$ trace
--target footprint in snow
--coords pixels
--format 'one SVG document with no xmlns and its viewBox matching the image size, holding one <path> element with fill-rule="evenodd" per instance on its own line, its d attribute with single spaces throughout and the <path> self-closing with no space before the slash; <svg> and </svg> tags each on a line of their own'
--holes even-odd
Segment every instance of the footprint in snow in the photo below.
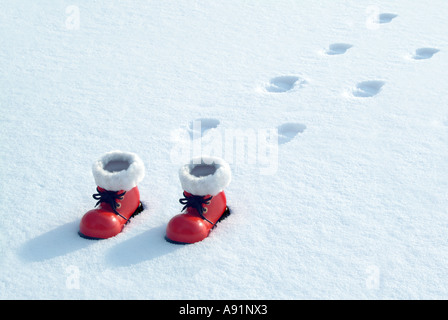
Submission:
<svg viewBox="0 0 448 320">
<path fill-rule="evenodd" d="M 328 49 L 324 50 L 327 55 L 338 55 L 343 54 L 349 49 L 353 47 L 353 45 L 345 43 L 334 43 L 330 45 Z"/>
<path fill-rule="evenodd" d="M 418 48 L 412 56 L 413 59 L 417 60 L 428 59 L 432 57 L 435 54 L 441 50 L 434 48 Z"/>
<path fill-rule="evenodd" d="M 382 13 L 378 15 L 378 23 L 382 24 L 389 23 L 395 18 L 399 15 L 391 13 L 390 13 Z"/>
<path fill-rule="evenodd" d="M 302 84 L 306 81 L 297 76 L 288 75 L 286 76 L 281 76 L 271 79 L 269 85 L 265 88 L 267 92 L 276 93 L 281 93 L 289 91 L 294 88 L 294 87 Z"/>
<path fill-rule="evenodd" d="M 352 95 L 356 97 L 372 97 L 378 94 L 381 90 L 385 83 L 384 81 L 375 80 L 371 80 L 369 81 L 364 81 L 357 84 L 355 88 L 352 89 Z"/>
<path fill-rule="evenodd" d="M 300 133 L 303 133 L 306 128 L 306 126 L 302 124 L 298 123 L 285 123 L 277 127 L 278 133 L 278 144 L 284 144 L 290 141 Z"/>
<path fill-rule="evenodd" d="M 212 118 L 200 118 L 190 122 L 187 130 L 188 130 L 191 139 L 195 139 L 203 137 L 206 132 L 212 129 L 213 129 L 217 128 L 220 123 L 220 121 L 216 119 Z"/>
</svg>

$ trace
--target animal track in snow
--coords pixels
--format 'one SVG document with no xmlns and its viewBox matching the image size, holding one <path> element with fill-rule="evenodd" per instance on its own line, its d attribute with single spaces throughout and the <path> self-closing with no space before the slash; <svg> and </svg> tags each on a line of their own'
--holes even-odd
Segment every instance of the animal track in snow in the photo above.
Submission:
<svg viewBox="0 0 448 320">
<path fill-rule="evenodd" d="M 375 80 L 372 80 L 368 81 L 364 81 L 357 84 L 356 86 L 352 91 L 352 95 L 356 97 L 372 97 L 378 94 L 385 83 L 384 81 Z"/>
<path fill-rule="evenodd" d="M 298 134 L 303 132 L 306 128 L 306 126 L 302 124 L 298 123 L 285 123 L 277 127 L 278 131 L 278 144 L 284 144 L 290 141 Z"/>
<path fill-rule="evenodd" d="M 195 139 L 203 136 L 208 130 L 212 129 L 217 128 L 220 123 L 220 121 L 216 119 L 212 118 L 199 118 L 189 123 L 188 130 L 191 139 Z"/>
<path fill-rule="evenodd" d="M 434 48 L 420 48 L 418 49 L 417 49 L 412 57 L 413 59 L 417 60 L 428 59 L 432 57 L 435 54 L 441 50 Z"/>
<path fill-rule="evenodd" d="M 306 82 L 305 80 L 297 76 L 288 75 L 286 76 L 282 76 L 276 77 L 270 80 L 270 84 L 265 88 L 267 92 L 275 93 L 279 93 L 286 92 L 294 88 L 295 86 L 300 85 Z"/>
<path fill-rule="evenodd" d="M 382 24 L 386 23 L 390 23 L 392 20 L 398 16 L 397 14 L 389 13 L 383 13 L 378 15 L 378 23 Z"/>
<path fill-rule="evenodd" d="M 331 44 L 328 49 L 325 50 L 325 54 L 330 55 L 337 55 L 344 54 L 346 51 L 352 47 L 353 47 L 353 45 L 345 43 L 333 43 L 335 44 Z"/>
</svg>

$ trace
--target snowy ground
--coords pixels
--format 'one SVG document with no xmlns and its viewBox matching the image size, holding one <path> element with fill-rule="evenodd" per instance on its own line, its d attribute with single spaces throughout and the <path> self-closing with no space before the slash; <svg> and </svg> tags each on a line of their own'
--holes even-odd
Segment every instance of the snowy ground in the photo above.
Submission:
<svg viewBox="0 0 448 320">
<path fill-rule="evenodd" d="M 32 1 L 19 0 L 0 3 L 0 166 L 0 270 L 0 299 L 397 299 L 448 298 L 448 75 L 448 1 L 382 1 L 208 0 L 162 1 Z M 172 245 L 164 240 L 166 222 L 182 208 L 178 201 L 182 194 L 177 172 L 181 163 L 197 152 L 198 140 L 204 150 L 212 151 L 230 161 L 234 177 L 226 192 L 233 214 L 219 225 L 205 241 L 189 246 Z M 88 241 L 77 236 L 81 216 L 93 207 L 95 187 L 90 165 L 105 152 L 118 149 L 138 153 L 146 164 L 146 176 L 139 187 L 146 210 L 132 221 L 118 237 L 102 241 Z M 268 140 L 262 134 L 279 129 L 278 149 L 264 162 L 258 148 L 254 161 L 230 151 L 222 141 L 238 130 L 256 137 L 258 145 Z M 203 140 L 181 135 L 196 130 L 194 120 L 202 118 Z"/>
</svg>

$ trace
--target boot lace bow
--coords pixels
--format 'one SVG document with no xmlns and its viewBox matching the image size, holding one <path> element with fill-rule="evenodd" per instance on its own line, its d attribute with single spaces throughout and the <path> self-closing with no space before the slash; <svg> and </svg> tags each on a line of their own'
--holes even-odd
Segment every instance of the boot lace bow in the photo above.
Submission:
<svg viewBox="0 0 448 320">
<path fill-rule="evenodd" d="M 104 202 L 110 205 L 114 213 L 126 220 L 128 220 L 126 218 L 117 211 L 118 202 L 116 201 L 121 200 L 122 200 L 124 195 L 125 195 L 126 191 L 119 193 L 116 191 L 100 190 L 97 186 L 97 191 L 98 193 L 92 195 L 92 197 L 96 200 L 98 200 L 95 206 L 95 207 Z"/>
<path fill-rule="evenodd" d="M 202 206 L 205 204 L 210 204 L 209 200 L 210 201 L 213 197 L 214 196 L 211 196 L 207 198 L 203 196 L 187 195 L 183 191 L 184 198 L 179 199 L 179 202 L 184 205 L 182 211 L 186 210 L 189 206 L 195 209 L 201 217 L 202 218 L 213 225 L 214 223 L 207 219 L 204 215 L 204 211 L 206 211 L 206 209 Z"/>
</svg>

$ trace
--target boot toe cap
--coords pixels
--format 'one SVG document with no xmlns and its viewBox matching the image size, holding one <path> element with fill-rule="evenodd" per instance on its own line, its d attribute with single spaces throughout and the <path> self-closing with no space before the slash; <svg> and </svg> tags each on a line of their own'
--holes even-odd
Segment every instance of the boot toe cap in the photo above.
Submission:
<svg viewBox="0 0 448 320">
<path fill-rule="evenodd" d="M 210 226 L 206 225 L 209 223 L 198 217 L 187 216 L 182 214 L 176 216 L 171 219 L 167 226 L 166 232 L 166 236 L 167 240 L 172 242 L 179 243 L 194 243 L 202 240 L 206 238 L 210 231 Z"/>
<path fill-rule="evenodd" d="M 103 212 L 100 210 L 91 210 L 84 215 L 80 223 L 79 231 L 80 235 L 86 238 L 99 239 L 104 239 L 112 237 L 116 235 L 121 232 L 123 225 L 113 213 Z"/>
</svg>

